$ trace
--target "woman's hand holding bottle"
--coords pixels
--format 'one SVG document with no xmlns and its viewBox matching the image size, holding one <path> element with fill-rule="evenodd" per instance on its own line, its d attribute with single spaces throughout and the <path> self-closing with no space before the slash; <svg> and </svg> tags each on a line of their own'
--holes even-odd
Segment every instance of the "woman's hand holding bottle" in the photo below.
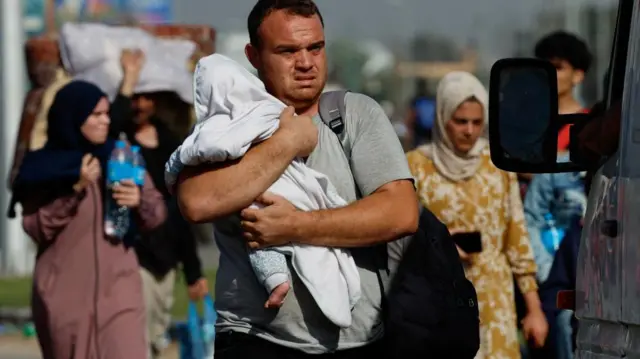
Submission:
<svg viewBox="0 0 640 359">
<path fill-rule="evenodd" d="M 141 199 L 141 192 L 139 186 L 135 184 L 133 180 L 124 180 L 113 188 L 113 198 L 119 206 L 131 208 L 136 208 L 140 205 Z"/>
</svg>

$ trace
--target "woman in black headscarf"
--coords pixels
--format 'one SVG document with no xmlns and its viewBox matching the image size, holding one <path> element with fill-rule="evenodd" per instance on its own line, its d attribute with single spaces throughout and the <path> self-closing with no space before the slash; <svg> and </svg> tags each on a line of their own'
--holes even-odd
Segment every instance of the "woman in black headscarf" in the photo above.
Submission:
<svg viewBox="0 0 640 359">
<path fill-rule="evenodd" d="M 48 114 L 48 139 L 43 149 L 28 154 L 22 164 L 14 185 L 14 203 L 21 202 L 23 209 L 23 226 L 38 246 L 32 296 L 32 309 L 37 332 L 44 359 L 64 358 L 91 359 L 145 358 L 147 354 L 144 325 L 144 311 L 138 267 L 134 251 L 122 241 L 105 235 L 103 211 L 106 197 L 111 195 L 106 189 L 103 174 L 114 143 L 108 136 L 110 122 L 108 100 L 101 90 L 88 82 L 74 81 L 59 90 Z M 152 181 L 147 177 L 141 189 L 130 180 L 115 188 L 112 195 L 118 205 L 131 208 L 132 223 L 141 231 L 152 230 L 166 219 L 166 209 L 162 196 L 155 188 Z"/>
</svg>

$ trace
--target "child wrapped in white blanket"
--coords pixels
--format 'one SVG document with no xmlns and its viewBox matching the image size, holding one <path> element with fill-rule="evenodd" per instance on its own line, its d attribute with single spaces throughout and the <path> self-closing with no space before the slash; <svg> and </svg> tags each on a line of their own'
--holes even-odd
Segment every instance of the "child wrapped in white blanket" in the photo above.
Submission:
<svg viewBox="0 0 640 359">
<path fill-rule="evenodd" d="M 252 145 L 268 139 L 278 129 L 280 113 L 286 108 L 285 104 L 266 92 L 264 84 L 235 61 L 215 53 L 200 60 L 194 74 L 194 99 L 197 121 L 192 132 L 172 155 L 166 165 L 165 179 L 170 189 L 175 183 L 178 175 L 184 166 L 228 161 L 242 157 Z M 281 305 L 290 287 L 290 276 L 285 255 L 290 257 L 293 268 L 327 318 L 340 327 L 349 327 L 351 323 L 351 310 L 361 295 L 359 272 L 348 250 L 295 244 L 258 250 L 249 250 L 250 262 L 258 279 L 270 294 L 265 307 L 277 307 Z M 337 193 L 334 187 L 326 176 L 306 166 L 303 160 L 298 158 L 291 163 L 280 178 L 267 191 L 284 197 L 299 210 L 307 211 L 341 207 L 347 204 Z M 254 202 L 253 207 L 260 206 Z"/>
</svg>

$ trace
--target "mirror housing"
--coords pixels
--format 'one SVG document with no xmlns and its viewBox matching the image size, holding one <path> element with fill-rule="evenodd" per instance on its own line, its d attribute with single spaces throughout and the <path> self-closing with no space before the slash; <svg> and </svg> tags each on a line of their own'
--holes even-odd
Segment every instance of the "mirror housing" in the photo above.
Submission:
<svg viewBox="0 0 640 359">
<path fill-rule="evenodd" d="M 555 67 L 548 61 L 529 58 L 511 58 L 497 61 L 492 67 L 490 77 L 489 122 L 489 133 L 491 156 L 492 160 L 497 167 L 510 172 L 527 173 L 579 172 L 586 169 L 584 165 L 573 163 L 568 152 L 559 154 L 558 147 L 558 135 L 565 126 L 590 119 L 587 114 L 558 115 L 557 76 Z"/>
</svg>

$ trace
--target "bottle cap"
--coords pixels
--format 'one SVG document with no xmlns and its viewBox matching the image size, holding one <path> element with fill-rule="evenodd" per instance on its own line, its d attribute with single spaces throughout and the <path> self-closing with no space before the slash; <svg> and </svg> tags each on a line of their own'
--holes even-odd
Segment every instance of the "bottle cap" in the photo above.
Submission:
<svg viewBox="0 0 640 359">
<path fill-rule="evenodd" d="M 134 145 L 131 146 L 131 151 L 135 153 L 139 152 L 140 150 L 140 146 Z"/>
</svg>

